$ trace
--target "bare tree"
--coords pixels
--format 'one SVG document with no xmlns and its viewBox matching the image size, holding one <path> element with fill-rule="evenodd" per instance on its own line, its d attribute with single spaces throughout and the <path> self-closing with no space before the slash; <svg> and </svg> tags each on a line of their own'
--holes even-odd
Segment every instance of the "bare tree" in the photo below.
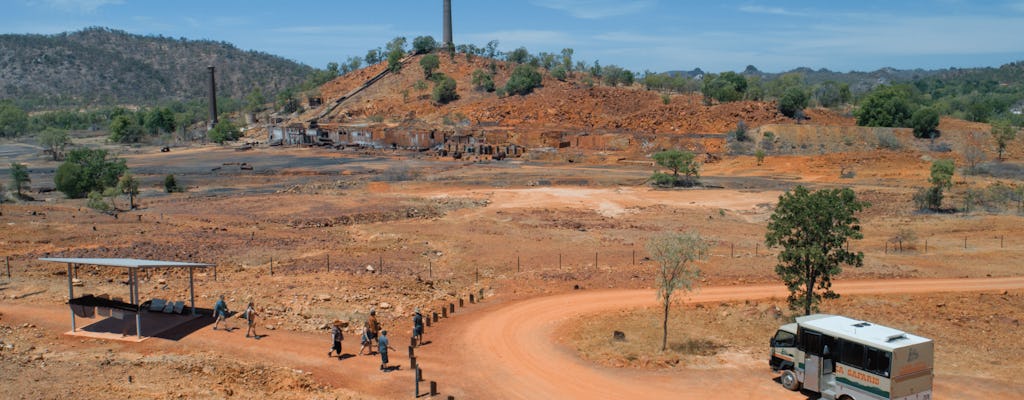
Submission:
<svg viewBox="0 0 1024 400">
<path fill-rule="evenodd" d="M 663 309 L 663 330 L 662 351 L 666 350 L 667 346 L 668 318 L 671 298 L 675 290 L 681 288 L 687 291 L 691 291 L 700 275 L 700 270 L 690 264 L 702 258 L 707 252 L 708 246 L 707 241 L 696 232 L 690 232 L 683 234 L 671 233 L 657 236 L 649 240 L 646 246 L 651 258 L 659 264 L 657 286 L 658 284 L 658 298 L 662 301 Z"/>
</svg>

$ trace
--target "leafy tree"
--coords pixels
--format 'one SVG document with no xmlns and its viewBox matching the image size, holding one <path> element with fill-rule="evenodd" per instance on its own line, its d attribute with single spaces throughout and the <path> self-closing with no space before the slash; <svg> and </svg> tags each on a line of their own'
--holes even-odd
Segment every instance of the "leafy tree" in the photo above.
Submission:
<svg viewBox="0 0 1024 400">
<path fill-rule="evenodd" d="M 134 198 L 139 194 L 139 183 L 129 172 L 125 172 L 119 179 L 116 190 L 129 196 L 129 210 L 135 210 Z"/>
<path fill-rule="evenodd" d="M 822 298 L 839 298 L 831 289 L 831 278 L 841 272 L 840 263 L 858 267 L 863 266 L 863 252 L 848 252 L 844 246 L 850 239 L 859 239 L 863 237 L 858 219 L 855 214 L 871 204 L 857 200 L 853 189 L 824 189 L 812 192 L 802 186 L 797 186 L 794 190 L 781 196 L 767 226 L 766 243 L 771 248 L 782 247 L 775 270 L 789 290 L 788 303 L 792 310 L 803 308 L 805 315 L 810 315 Z"/>
<path fill-rule="evenodd" d="M 784 93 L 778 103 L 778 108 L 781 113 L 786 116 L 792 118 L 796 117 L 798 112 L 802 111 L 808 105 L 808 96 L 803 90 L 797 87 L 789 87 Z"/>
<path fill-rule="evenodd" d="M 1017 128 L 1013 126 L 1007 121 L 997 121 L 991 125 L 991 134 L 996 143 L 998 153 L 998 157 L 1001 161 L 1002 159 L 1008 143 L 1016 138 Z"/>
<path fill-rule="evenodd" d="M 174 113 L 169 108 L 163 107 L 158 107 L 150 110 L 144 117 L 144 126 L 147 132 L 151 134 L 155 134 L 161 131 L 169 133 L 174 131 L 176 127 L 176 123 L 174 117 Z"/>
<path fill-rule="evenodd" d="M 438 68 L 440 64 L 438 56 L 433 54 L 429 54 L 421 58 L 420 62 L 420 66 L 422 67 L 426 79 L 430 79 L 434 71 Z"/>
<path fill-rule="evenodd" d="M 380 48 L 375 48 L 377 49 L 372 49 L 368 50 L 366 55 L 364 56 L 364 60 L 367 65 L 374 65 L 380 63 L 384 58 L 384 54 Z"/>
<path fill-rule="evenodd" d="M 472 83 L 475 90 L 480 91 L 492 92 L 495 91 L 495 84 L 493 80 L 493 75 L 488 73 L 481 69 L 475 69 L 472 74 Z"/>
<path fill-rule="evenodd" d="M 506 60 L 518 64 L 522 64 L 526 63 L 529 59 L 530 55 L 528 51 L 525 47 L 519 47 L 506 55 Z"/>
<path fill-rule="evenodd" d="M 592 77 L 596 78 L 600 78 L 603 74 L 603 69 L 600 64 L 599 60 L 595 60 L 592 66 L 590 67 L 589 72 Z"/>
<path fill-rule="evenodd" d="M 862 126 L 883 127 L 902 127 L 907 125 L 911 117 L 911 108 L 908 94 L 904 91 L 891 86 L 882 86 L 869 93 L 855 113 L 858 125 Z"/>
<path fill-rule="evenodd" d="M 498 53 L 499 40 L 490 40 L 485 46 L 485 53 L 487 58 L 494 59 L 498 56 L 499 52 Z"/>
<path fill-rule="evenodd" d="M 387 57 L 388 65 L 388 70 L 396 73 L 400 71 L 402 67 L 401 59 L 404 54 L 405 53 L 401 51 L 395 50 L 388 53 Z"/>
<path fill-rule="evenodd" d="M 655 183 L 664 186 L 673 186 L 678 185 L 691 186 L 697 183 L 699 176 L 699 164 L 695 159 L 694 153 L 684 150 L 667 150 L 653 154 L 652 157 L 657 164 L 672 171 L 671 179 L 665 179 L 665 177 L 660 177 L 657 173 L 651 178 L 655 180 Z M 680 178 L 680 172 L 683 172 L 683 178 Z"/>
<path fill-rule="evenodd" d="M 91 191 L 102 191 L 106 188 L 115 186 L 119 178 L 128 169 L 124 159 L 108 158 L 107 150 L 97 149 L 88 149 L 84 148 L 71 150 L 68 154 L 64 163 L 59 166 L 54 176 L 54 180 L 56 188 L 70 198 L 81 198 Z"/>
<path fill-rule="evenodd" d="M 354 56 L 349 56 L 346 61 L 343 65 L 343 72 L 347 74 L 348 72 L 352 72 L 356 71 L 360 69 L 362 65 L 362 59 L 358 57 Z"/>
<path fill-rule="evenodd" d="M 17 136 L 26 132 L 29 126 L 29 121 L 28 114 L 9 100 L 2 100 L 0 103 L 0 137 L 12 137 Z"/>
<path fill-rule="evenodd" d="M 534 88 L 541 86 L 542 78 L 541 74 L 534 67 L 527 65 L 518 65 L 513 71 L 505 86 L 505 90 L 508 95 L 518 94 L 523 95 L 531 93 Z"/>
<path fill-rule="evenodd" d="M 10 163 L 11 182 L 15 189 L 18 197 L 22 198 L 22 190 L 28 190 L 31 182 L 28 169 L 26 165 L 15 162 Z"/>
<path fill-rule="evenodd" d="M 428 35 L 429 36 L 419 36 L 413 39 L 412 45 L 414 54 L 426 54 L 431 53 L 438 47 L 438 43 L 433 37 Z"/>
<path fill-rule="evenodd" d="M 920 209 L 940 210 L 942 201 L 944 197 L 944 191 L 952 187 L 952 179 L 955 169 L 954 161 L 950 159 L 934 160 L 931 166 L 929 181 L 933 186 L 926 188 L 922 188 L 915 193 L 913 199 Z"/>
<path fill-rule="evenodd" d="M 913 129 L 914 136 L 918 138 L 929 138 L 936 130 L 939 124 L 939 113 L 934 109 L 930 107 L 923 107 L 914 112 L 911 118 L 910 124 Z"/>
<path fill-rule="evenodd" d="M 573 67 L 573 62 L 572 58 L 575 51 L 571 48 L 562 48 L 561 53 L 562 61 L 561 59 L 562 67 L 567 71 L 571 71 Z"/>
<path fill-rule="evenodd" d="M 728 71 L 716 76 L 710 77 L 705 77 L 703 85 L 701 90 L 706 98 L 716 100 L 720 102 L 729 102 L 741 100 L 744 96 L 747 86 L 746 78 L 734 72 Z"/>
<path fill-rule="evenodd" d="M 611 86 L 616 86 L 620 84 L 625 86 L 629 86 L 633 84 L 635 77 L 632 71 L 620 67 L 616 65 L 609 65 L 604 67 L 602 72 L 603 76 L 602 78 L 605 84 Z"/>
<path fill-rule="evenodd" d="M 289 88 L 277 94 L 276 103 L 277 107 L 285 114 L 290 114 L 299 110 L 300 106 L 298 100 L 296 99 L 294 89 Z"/>
<path fill-rule="evenodd" d="M 663 306 L 663 331 L 662 352 L 667 349 L 668 318 L 672 295 L 678 289 L 692 291 L 700 276 L 700 269 L 689 265 L 702 258 L 707 252 L 708 244 L 696 231 L 683 234 L 665 234 L 651 239 L 646 246 L 652 260 L 658 263 L 657 280 L 658 291 L 657 295 Z"/>
<path fill-rule="evenodd" d="M 249 112 L 258 112 L 262 110 L 264 105 L 267 101 L 260 88 L 256 87 L 245 97 L 245 110 Z"/>
<path fill-rule="evenodd" d="M 433 90 L 432 97 L 433 101 L 440 104 L 445 104 L 458 98 L 456 82 L 453 78 L 445 76 L 445 77 L 437 82 Z"/>
<path fill-rule="evenodd" d="M 208 139 L 213 142 L 220 144 L 222 144 L 226 141 L 234 141 L 241 138 L 242 134 L 239 130 L 238 126 L 228 119 L 223 119 L 218 121 L 214 128 L 208 131 Z"/>
<path fill-rule="evenodd" d="M 820 106 L 829 108 L 841 105 L 849 102 L 851 98 L 851 94 L 849 84 L 832 81 L 826 81 L 815 88 L 813 97 Z"/>
<path fill-rule="evenodd" d="M 113 119 L 109 127 L 110 133 L 109 139 L 114 142 L 123 143 L 135 143 L 140 141 L 144 134 L 144 128 L 138 124 L 135 118 L 127 115 L 119 115 Z"/>
<path fill-rule="evenodd" d="M 50 127 L 46 127 L 39 135 L 39 141 L 40 145 L 46 148 L 50 151 L 54 161 L 59 160 L 60 154 L 71 141 L 68 133 L 66 130 Z"/>
</svg>

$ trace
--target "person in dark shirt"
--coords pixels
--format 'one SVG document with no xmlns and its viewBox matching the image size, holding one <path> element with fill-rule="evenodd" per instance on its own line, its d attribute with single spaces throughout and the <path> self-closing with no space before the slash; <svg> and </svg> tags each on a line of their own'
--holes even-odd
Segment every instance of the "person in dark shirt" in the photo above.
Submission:
<svg viewBox="0 0 1024 400">
<path fill-rule="evenodd" d="M 388 350 L 395 350 L 389 344 L 386 330 L 382 330 L 378 339 L 378 350 L 381 356 L 382 363 L 380 368 L 382 371 L 386 371 L 389 369 L 388 365 Z"/>
<path fill-rule="evenodd" d="M 224 295 L 223 294 L 219 296 L 219 300 L 215 304 L 214 311 L 214 315 L 216 319 L 213 329 L 216 330 L 218 329 L 218 325 L 222 322 L 224 323 L 224 329 L 230 332 L 232 330 L 228 326 L 226 320 L 228 316 L 229 312 L 228 308 L 225 301 Z"/>
<path fill-rule="evenodd" d="M 421 313 L 419 308 L 417 307 L 414 312 L 413 319 L 413 337 L 418 345 L 422 345 L 423 341 L 424 326 L 423 317 Z"/>
<path fill-rule="evenodd" d="M 331 331 L 333 344 L 330 351 L 326 354 L 330 357 L 332 353 L 336 353 L 339 358 L 342 354 L 342 345 L 343 335 L 341 327 L 343 323 L 339 320 L 335 320 L 332 325 L 332 329 Z"/>
</svg>

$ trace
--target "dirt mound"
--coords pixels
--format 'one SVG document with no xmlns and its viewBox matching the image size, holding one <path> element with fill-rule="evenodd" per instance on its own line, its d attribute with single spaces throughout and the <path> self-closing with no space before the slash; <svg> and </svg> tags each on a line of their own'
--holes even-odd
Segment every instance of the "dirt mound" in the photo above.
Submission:
<svg viewBox="0 0 1024 400">
<path fill-rule="evenodd" d="M 344 102 L 321 122 L 351 123 L 386 120 L 393 123 L 418 121 L 434 124 L 466 121 L 471 125 L 515 127 L 526 130 L 596 131 L 658 133 L 723 133 L 733 129 L 741 119 L 750 127 L 773 123 L 785 123 L 794 121 L 779 113 L 774 102 L 747 101 L 710 105 L 706 105 L 701 95 L 695 93 L 669 95 L 667 104 L 658 92 L 632 87 L 611 87 L 596 85 L 579 73 L 562 82 L 545 74 L 542 86 L 529 95 L 500 97 L 493 93 L 473 90 L 472 73 L 478 69 L 495 71 L 494 81 L 499 87 L 505 84 L 514 68 L 514 64 L 477 57 L 469 61 L 461 54 L 453 59 L 442 55 L 439 71 L 457 81 L 459 99 L 446 105 L 436 105 L 430 99 L 431 84 L 426 79 L 419 65 L 420 56 L 410 57 L 400 72 L 391 74 Z M 322 86 L 319 91 L 326 105 L 346 94 L 385 69 L 383 62 L 340 77 Z M 853 125 L 852 119 L 828 110 L 821 109 L 807 111 L 813 121 L 834 125 Z M 295 121 L 301 122 L 313 117 L 321 109 L 313 109 L 306 112 Z"/>
</svg>

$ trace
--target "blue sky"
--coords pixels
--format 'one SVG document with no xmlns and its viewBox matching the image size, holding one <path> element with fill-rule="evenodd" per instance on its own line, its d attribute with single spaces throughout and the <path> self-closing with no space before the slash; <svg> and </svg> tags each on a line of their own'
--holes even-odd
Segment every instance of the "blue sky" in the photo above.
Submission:
<svg viewBox="0 0 1024 400">
<path fill-rule="evenodd" d="M 638 72 L 701 68 L 707 71 L 743 70 L 749 63 L 764 71 L 777 72 L 803 66 L 841 71 L 858 70 L 993 66 L 1024 59 L 1024 0 L 980 1 L 951 0 L 823 1 L 533 0 L 513 1 L 453 0 L 454 42 L 482 45 L 495 38 L 503 51 L 525 46 L 533 53 L 573 48 L 577 59 L 618 65 Z M 58 33 L 98 25 L 135 33 L 231 42 L 242 49 L 263 51 L 322 68 L 330 61 L 342 61 L 349 56 L 360 56 L 397 36 L 431 35 L 441 40 L 442 0 L 327 1 L 62 0 L 3 0 L 0 28 L 1 33 Z"/>
</svg>

